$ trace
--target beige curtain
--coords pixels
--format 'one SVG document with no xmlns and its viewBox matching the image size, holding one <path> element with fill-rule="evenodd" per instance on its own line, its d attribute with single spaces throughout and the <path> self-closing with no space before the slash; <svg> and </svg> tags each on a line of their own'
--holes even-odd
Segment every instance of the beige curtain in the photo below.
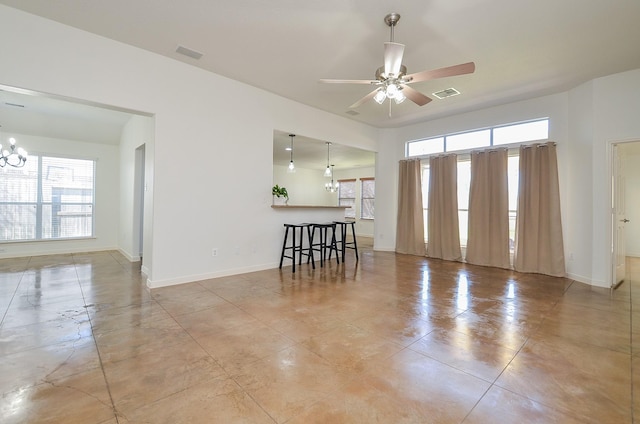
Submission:
<svg viewBox="0 0 640 424">
<path fill-rule="evenodd" d="M 430 157 L 428 212 L 428 235 L 427 256 L 447 260 L 458 261 L 462 260 L 460 245 L 457 194 L 457 155 Z"/>
<path fill-rule="evenodd" d="M 421 180 L 421 166 L 419 160 L 403 160 L 399 162 L 399 185 L 398 206 L 396 240 L 396 252 L 400 253 L 424 256 L 426 252 L 424 241 L 424 225 Z"/>
<path fill-rule="evenodd" d="M 557 160 L 555 142 L 531 146 L 521 146 L 520 151 L 520 169 L 516 231 L 516 245 L 514 263 L 514 269 L 520 272 L 529 272 L 561 277 L 565 275 L 565 264 L 561 220 Z"/>
<path fill-rule="evenodd" d="M 508 170 L 508 153 L 507 149 L 471 152 L 471 178 L 469 200 L 468 239 L 466 253 L 466 262 L 479 265 L 506 268 L 510 268 L 509 233 Z"/>
</svg>

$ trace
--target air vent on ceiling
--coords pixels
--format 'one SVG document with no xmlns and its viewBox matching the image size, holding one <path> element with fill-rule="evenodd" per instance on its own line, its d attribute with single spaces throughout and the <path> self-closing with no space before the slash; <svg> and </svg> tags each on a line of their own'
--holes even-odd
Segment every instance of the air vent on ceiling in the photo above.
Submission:
<svg viewBox="0 0 640 424">
<path fill-rule="evenodd" d="M 359 112 L 358 112 L 354 110 L 349 110 L 344 113 L 354 116 L 359 115 Z"/>
<path fill-rule="evenodd" d="M 439 99 L 443 99 L 449 97 L 455 96 L 460 94 L 461 93 L 454 88 L 448 88 L 443 90 L 433 93 L 432 94 Z"/>
<path fill-rule="evenodd" d="M 176 49 L 176 52 L 183 55 L 190 57 L 197 60 L 201 58 L 203 54 L 194 50 L 179 45 Z"/>
</svg>

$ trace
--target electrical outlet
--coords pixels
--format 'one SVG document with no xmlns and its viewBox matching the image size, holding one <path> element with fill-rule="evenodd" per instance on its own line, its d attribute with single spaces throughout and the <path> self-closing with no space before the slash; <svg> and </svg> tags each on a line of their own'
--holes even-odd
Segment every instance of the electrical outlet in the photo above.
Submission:
<svg viewBox="0 0 640 424">
<path fill-rule="evenodd" d="M 217 257 L 218 255 L 218 250 L 217 248 L 213 248 L 212 251 L 212 257 Z"/>
</svg>

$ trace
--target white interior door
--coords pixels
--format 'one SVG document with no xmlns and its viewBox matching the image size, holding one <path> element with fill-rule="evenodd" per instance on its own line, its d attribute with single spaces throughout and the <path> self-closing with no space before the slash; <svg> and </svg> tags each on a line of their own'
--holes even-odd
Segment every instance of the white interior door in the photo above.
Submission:
<svg viewBox="0 0 640 424">
<path fill-rule="evenodd" d="M 625 243 L 625 225 L 628 221 L 625 212 L 625 163 L 623 153 L 619 145 L 613 145 L 612 211 L 613 250 L 612 252 L 614 267 L 614 274 L 613 285 L 615 286 L 624 280 L 626 272 L 625 263 L 626 258 Z"/>
</svg>

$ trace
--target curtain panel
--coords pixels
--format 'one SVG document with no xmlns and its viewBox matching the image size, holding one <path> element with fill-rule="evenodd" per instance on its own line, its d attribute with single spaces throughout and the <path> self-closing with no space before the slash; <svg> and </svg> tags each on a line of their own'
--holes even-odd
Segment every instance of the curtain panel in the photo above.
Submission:
<svg viewBox="0 0 640 424">
<path fill-rule="evenodd" d="M 425 256 L 426 252 L 424 240 L 424 225 L 421 180 L 421 165 L 419 160 L 401 160 L 399 164 L 398 211 L 397 218 L 396 241 L 396 252 L 406 254 Z"/>
<path fill-rule="evenodd" d="M 455 154 L 431 157 L 429 162 L 430 166 L 428 208 L 428 235 L 427 256 L 447 260 L 462 261 L 459 232 L 459 227 L 457 189 L 457 158 Z"/>
<path fill-rule="evenodd" d="M 503 149 L 471 152 L 471 180 L 469 196 L 468 237 L 465 262 L 478 265 L 499 267 L 508 269 L 511 267 L 509 245 L 509 209 L 508 186 L 508 149 Z"/>
<path fill-rule="evenodd" d="M 516 227 L 516 241 L 514 261 L 514 270 L 521 272 L 539 273 L 559 277 L 565 276 L 565 264 L 563 243 L 556 149 L 555 142 L 530 146 L 520 146 L 520 155 L 518 209 Z"/>
</svg>

